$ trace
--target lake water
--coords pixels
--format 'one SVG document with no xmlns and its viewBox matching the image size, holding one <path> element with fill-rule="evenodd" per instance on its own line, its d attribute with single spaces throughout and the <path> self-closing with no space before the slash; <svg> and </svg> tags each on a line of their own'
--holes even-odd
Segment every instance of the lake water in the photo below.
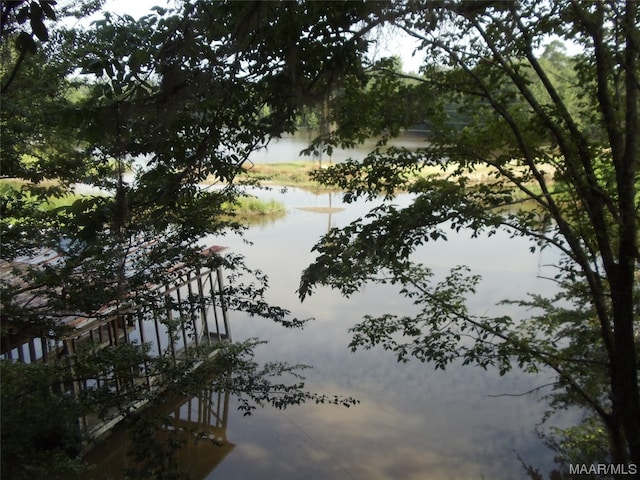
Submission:
<svg viewBox="0 0 640 480">
<path fill-rule="evenodd" d="M 373 149 L 376 143 L 375 139 L 367 139 L 358 147 L 349 149 L 335 148 L 330 156 L 325 153 L 317 156 L 303 156 L 299 153 L 308 147 L 310 143 L 318 132 L 314 130 L 302 130 L 294 134 L 287 134 L 271 140 L 266 148 L 255 151 L 248 158 L 255 163 L 274 163 L 289 162 L 298 160 L 323 161 L 341 162 L 349 158 L 361 160 Z M 403 133 L 399 138 L 389 140 L 389 145 L 411 148 L 418 148 L 425 145 L 425 139 L 426 131 L 415 130 Z"/>
<path fill-rule="evenodd" d="M 345 210 L 331 215 L 314 213 L 300 208 L 329 206 L 328 194 L 318 196 L 292 189 L 285 197 L 289 212 L 286 218 L 271 225 L 253 228 L 246 234 L 253 246 L 233 245 L 234 250 L 245 249 L 248 260 L 271 275 L 271 302 L 288 306 L 297 317 L 313 316 L 315 320 L 302 331 L 286 331 L 260 320 L 238 319 L 232 327 L 236 339 L 255 336 L 270 340 L 262 353 L 263 359 L 284 360 L 315 365 L 307 384 L 312 390 L 356 396 L 362 403 L 352 408 L 306 406 L 285 411 L 260 411 L 253 417 L 230 421 L 229 436 L 237 447 L 209 478 L 340 478 L 375 479 L 516 478 L 524 476 L 517 455 L 532 463 L 547 463 L 550 457 L 533 432 L 534 426 L 541 418 L 545 406 L 532 397 L 491 397 L 496 394 L 521 392 L 548 382 L 548 378 L 531 378 L 515 373 L 504 377 L 472 367 L 453 367 L 443 373 L 421 363 L 398 364 L 390 353 L 378 350 L 350 353 L 348 330 L 366 314 L 406 312 L 412 306 L 391 287 L 371 287 L 348 300 L 325 288 L 300 305 L 295 296 L 301 270 L 314 259 L 310 249 L 329 226 L 341 226 L 367 212 L 368 204 L 344 205 Z M 540 291 L 551 287 L 537 277 L 550 259 L 529 254 L 528 242 L 503 235 L 473 240 L 463 233 L 446 242 L 429 245 L 419 253 L 428 265 L 443 273 L 453 265 L 466 264 L 485 278 L 477 296 L 470 300 L 470 308 L 477 313 L 517 313 L 494 305 L 503 298 L 523 298 L 528 291 Z M 340 207 L 334 194 L 330 204 Z"/>
<path fill-rule="evenodd" d="M 279 199 L 287 205 L 287 216 L 272 223 L 251 227 L 244 237 L 254 243 L 250 246 L 235 238 L 216 239 L 233 251 L 245 254 L 248 264 L 269 274 L 270 282 L 269 302 L 289 308 L 297 318 L 315 317 L 303 330 L 288 330 L 263 319 L 253 319 L 231 312 L 231 331 L 235 341 L 256 337 L 269 342 L 258 349 L 258 361 L 274 360 L 314 365 L 306 374 L 306 387 L 312 391 L 356 397 L 361 403 L 352 407 L 305 405 L 281 411 L 270 408 L 258 409 L 252 416 L 244 417 L 233 398 L 228 399 L 224 432 L 229 447 L 190 452 L 194 479 L 312 479 L 361 480 L 394 479 L 508 479 L 526 477 L 519 458 L 545 471 L 552 467 L 553 454 L 544 447 L 534 431 L 546 407 L 535 395 L 505 396 L 500 394 L 517 394 L 550 382 L 547 375 L 533 377 L 514 372 L 501 377 L 495 372 L 472 367 L 452 366 L 444 372 L 416 361 L 398 365 L 393 355 L 378 349 L 350 353 L 348 330 L 366 314 L 410 312 L 410 302 L 400 297 L 394 287 L 371 286 L 348 300 L 325 287 L 301 304 L 295 294 L 301 272 L 314 258 L 311 248 L 329 227 L 344 225 L 367 212 L 371 205 L 362 202 L 343 206 L 337 194 L 318 195 L 293 188 L 282 194 L 278 190 L 257 192 L 256 196 Z M 448 242 L 427 244 L 419 253 L 421 260 L 442 274 L 454 265 L 467 264 L 484 279 L 476 296 L 468 300 L 471 311 L 478 313 L 519 315 L 512 307 L 495 305 L 504 298 L 524 298 L 527 292 L 551 292 L 552 285 L 538 277 L 548 273 L 546 265 L 554 260 L 551 253 L 530 255 L 528 241 L 499 234 L 489 238 L 472 239 L 465 233 L 451 234 Z M 308 207 L 321 208 L 330 206 L 344 209 L 331 214 L 310 212 Z M 94 458 L 105 458 L 113 444 L 98 452 Z M 404 204 L 410 199 L 401 196 L 395 203 Z"/>
</svg>

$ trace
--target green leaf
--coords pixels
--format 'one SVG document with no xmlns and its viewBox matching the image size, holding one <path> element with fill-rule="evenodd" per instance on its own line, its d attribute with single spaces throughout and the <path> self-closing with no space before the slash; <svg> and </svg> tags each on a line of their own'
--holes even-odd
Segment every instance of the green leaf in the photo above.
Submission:
<svg viewBox="0 0 640 480">
<path fill-rule="evenodd" d="M 30 24 L 33 32 L 39 40 L 43 42 L 47 41 L 49 37 L 47 29 L 44 24 L 42 17 L 42 10 L 39 4 L 34 1 L 31 2 L 30 20 Z"/>
<path fill-rule="evenodd" d="M 43 0 L 40 4 L 42 10 L 47 17 L 51 20 L 56 20 L 56 15 L 55 11 L 53 7 L 58 2 L 51 0 Z"/>
<path fill-rule="evenodd" d="M 15 40 L 17 49 L 21 51 L 25 51 L 33 54 L 37 53 L 37 44 L 29 34 L 23 31 L 21 31 L 18 35 Z"/>
</svg>

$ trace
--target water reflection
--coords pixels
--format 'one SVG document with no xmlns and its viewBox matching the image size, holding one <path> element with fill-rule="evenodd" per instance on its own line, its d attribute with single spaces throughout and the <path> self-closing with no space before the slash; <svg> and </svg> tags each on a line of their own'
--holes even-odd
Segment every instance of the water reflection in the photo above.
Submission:
<svg viewBox="0 0 640 480">
<path fill-rule="evenodd" d="M 301 272 L 314 258 L 311 248 L 329 227 L 340 227 L 365 214 L 372 206 L 361 202 L 345 205 L 333 196 L 332 206 L 344 209 L 333 213 L 330 219 L 307 208 L 328 206 L 328 194 L 317 195 L 293 188 L 278 198 L 289 206 L 286 218 L 268 227 L 251 228 L 246 235 L 252 246 L 229 242 L 228 247 L 245 254 L 250 262 L 271 276 L 270 302 L 288 306 L 299 319 L 311 316 L 316 318 L 302 331 L 288 331 L 261 320 L 234 316 L 236 339 L 257 336 L 270 342 L 259 353 L 261 361 L 280 360 L 309 364 L 315 367 L 306 377 L 309 390 L 351 395 L 359 399 L 361 404 L 349 409 L 308 405 L 283 411 L 261 410 L 250 418 L 234 418 L 230 431 L 237 445 L 232 455 L 208 478 L 359 479 L 523 478 L 524 473 L 517 455 L 544 470 L 552 466 L 552 455 L 541 443 L 533 430 L 544 414 L 545 404 L 534 396 L 493 398 L 494 394 L 519 393 L 550 381 L 544 374 L 536 377 L 514 373 L 501 377 L 495 372 L 454 365 L 443 373 L 421 363 L 397 364 L 393 356 L 380 350 L 349 352 L 349 329 L 366 314 L 409 313 L 413 307 L 391 286 L 371 286 L 348 300 L 325 288 L 300 305 L 295 294 Z M 552 293 L 554 284 L 541 280 L 547 265 L 555 260 L 552 251 L 531 255 L 528 241 L 501 233 L 489 238 L 471 239 L 469 233 L 450 234 L 448 242 L 427 244 L 415 256 L 443 276 L 452 265 L 466 264 L 485 278 L 476 295 L 468 300 L 470 309 L 476 313 L 521 315 L 513 306 L 496 304 L 504 298 L 524 298 L 528 292 Z M 407 195 L 393 201 L 401 206 L 411 201 Z M 263 192 L 265 199 L 276 193 Z"/>
<path fill-rule="evenodd" d="M 125 425 L 115 430 L 108 438 L 89 453 L 84 460 L 94 466 L 87 477 L 97 480 L 118 479 L 127 478 L 126 472 L 143 469 L 146 461 L 151 461 L 155 468 L 167 468 L 161 463 L 154 461 L 156 455 L 163 457 L 161 461 L 169 465 L 174 461 L 176 472 L 187 472 L 191 480 L 204 480 L 233 450 L 235 445 L 227 439 L 227 431 L 229 415 L 229 394 L 220 392 L 206 387 L 200 394 L 192 397 L 175 393 L 163 395 L 161 402 L 146 413 L 146 418 L 138 420 L 138 429 Z"/>
<path fill-rule="evenodd" d="M 301 305 L 295 293 L 301 272 L 314 258 L 311 249 L 328 227 L 340 227 L 365 214 L 372 205 L 358 202 L 346 206 L 333 196 L 331 216 L 316 212 L 329 204 L 328 194 L 317 195 L 291 187 L 285 195 L 275 191 L 257 191 L 256 196 L 279 199 L 287 204 L 288 215 L 273 224 L 252 226 L 244 235 L 252 244 L 227 236 L 223 242 L 232 252 L 245 254 L 248 263 L 269 274 L 271 281 L 267 301 L 288 307 L 297 318 L 316 317 L 303 331 L 287 330 L 268 321 L 234 313 L 231 320 L 236 341 L 256 337 L 270 342 L 256 351 L 256 361 L 284 361 L 315 366 L 307 375 L 306 387 L 311 391 L 357 397 L 361 403 L 353 408 L 305 405 L 283 411 L 266 408 L 244 418 L 233 398 L 229 399 L 225 438 L 234 439 L 228 450 L 216 450 L 209 443 L 207 453 L 196 453 L 209 459 L 208 473 L 194 460 L 189 461 L 191 478 L 226 479 L 380 480 L 385 479 L 509 479 L 525 477 L 518 456 L 544 471 L 553 467 L 553 454 L 544 447 L 533 430 L 547 408 L 538 396 L 492 397 L 504 393 L 520 393 L 550 381 L 544 373 L 536 377 L 513 372 L 501 378 L 496 372 L 453 365 L 444 373 L 417 361 L 398 365 L 393 356 L 380 350 L 349 352 L 349 331 L 365 314 L 410 313 L 413 308 L 393 286 L 370 286 L 348 300 L 324 287 Z M 496 304 L 504 298 L 523 298 L 527 292 L 550 293 L 554 285 L 541 280 L 546 265 L 555 261 L 552 251 L 531 255 L 526 240 L 499 233 L 490 238 L 473 239 L 463 232 L 449 235 L 449 242 L 426 244 L 415 256 L 443 276 L 452 265 L 466 264 L 485 278 L 476 295 L 468 300 L 471 312 L 519 315 L 514 306 Z M 93 453 L 105 465 L 125 455 L 107 449 Z M 411 199 L 403 195 L 393 202 L 403 205 Z"/>
<path fill-rule="evenodd" d="M 279 163 L 300 160 L 307 160 L 311 162 L 341 162 L 351 158 L 361 161 L 376 145 L 376 139 L 368 139 L 363 144 L 351 149 L 334 148 L 331 157 L 325 153 L 317 156 L 303 156 L 300 152 L 308 147 L 319 132 L 312 130 L 302 130 L 295 134 L 287 135 L 271 140 L 266 149 L 258 150 L 250 155 L 249 159 L 255 163 Z M 424 147 L 426 140 L 426 131 L 413 131 L 406 133 L 395 139 L 389 140 L 389 145 L 406 147 L 412 149 Z"/>
</svg>

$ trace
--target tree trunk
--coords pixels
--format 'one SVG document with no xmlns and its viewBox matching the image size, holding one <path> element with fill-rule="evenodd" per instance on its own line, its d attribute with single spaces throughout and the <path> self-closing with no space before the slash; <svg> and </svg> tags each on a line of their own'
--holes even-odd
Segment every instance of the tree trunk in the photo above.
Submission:
<svg viewBox="0 0 640 480">
<path fill-rule="evenodd" d="M 621 281 L 612 283 L 612 293 L 614 324 L 614 340 L 615 348 L 612 362 L 615 375 L 612 379 L 612 399 L 614 416 L 618 417 L 623 427 L 629 451 L 629 458 L 630 462 L 640 466 L 640 395 L 637 377 L 637 363 L 634 332 L 633 290 L 633 272 L 631 272 L 631 282 L 625 278 Z"/>
</svg>

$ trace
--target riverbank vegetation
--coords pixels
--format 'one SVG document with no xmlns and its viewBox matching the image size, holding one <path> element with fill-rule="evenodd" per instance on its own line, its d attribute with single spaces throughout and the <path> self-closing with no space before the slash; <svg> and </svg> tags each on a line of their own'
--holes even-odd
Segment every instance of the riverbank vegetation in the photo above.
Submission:
<svg viewBox="0 0 640 480">
<path fill-rule="evenodd" d="M 170 381 L 171 367 L 146 355 L 144 345 L 117 344 L 97 352 L 96 368 L 81 379 L 63 358 L 71 352 L 60 347 L 70 330 L 63 320 L 73 311 L 81 318 L 104 320 L 104 306 L 109 305 L 123 324 L 130 320 L 132 298 L 149 312 L 165 297 L 153 297 L 148 286 L 174 282 L 175 264 L 196 270 L 223 267 L 229 272 L 229 307 L 292 327 L 305 323 L 263 300 L 269 279 L 233 255 L 201 255 L 202 241 L 240 230 L 226 209 L 241 205 L 243 180 L 305 185 L 342 189 L 346 201 L 412 192 L 414 202 L 402 210 L 389 201 L 343 229 L 332 229 L 315 247 L 317 257 L 302 276 L 299 292 L 303 299 L 325 284 L 348 296 L 372 282 L 401 284 L 406 298 L 422 309 L 414 318 L 400 317 L 393 312 L 367 317 L 353 331 L 352 349 L 382 347 L 402 361 L 417 359 L 443 369 L 455 361 L 505 372 L 517 368 L 533 375 L 543 370 L 553 377 L 546 392 L 551 411 L 575 407 L 585 412 L 585 421 L 571 430 L 552 430 L 562 463 L 640 464 L 640 399 L 637 344 L 639 321 L 638 251 L 640 5 L 634 1 L 410 2 L 177 2 L 174 8 L 156 8 L 141 19 L 110 14 L 86 27 L 75 21 L 101 9 L 101 0 L 57 4 L 37 0 L 0 3 L 1 175 L 19 183 L 20 189 L 5 189 L 2 198 L 2 444 L 2 475 L 8 478 L 54 478 L 52 469 L 77 468 L 74 456 L 85 432 L 67 428 L 65 438 L 55 437 L 59 421 L 74 416 L 76 407 L 102 418 L 115 407 L 126 414 L 139 392 L 134 381 L 122 390 L 90 382 L 124 366 L 135 372 L 140 362 L 152 362 Z M 556 296 L 506 300 L 532 315 L 524 320 L 473 314 L 465 305 L 480 279 L 461 266 L 453 266 L 445 281 L 433 283 L 430 265 L 413 263 L 412 252 L 422 243 L 447 240 L 447 228 L 490 234 L 502 230 L 531 239 L 531 249 L 554 249 L 562 258 L 555 267 Z M 378 143 L 364 160 L 343 162 L 313 171 L 314 164 L 242 168 L 257 148 L 296 129 L 303 115 L 322 129 L 308 150 L 319 155 L 375 138 Z M 419 76 L 402 74 L 396 57 L 371 61 L 372 31 L 389 24 L 413 38 L 424 61 Z M 231 349 L 222 369 L 245 371 L 263 403 L 308 399 L 294 369 L 281 368 L 294 379 L 271 390 L 245 348 Z M 56 347 L 53 365 L 14 365 L 30 351 L 11 342 L 39 338 Z M 389 140 L 415 124 L 426 125 L 430 142 L 418 149 L 389 147 Z M 66 201 L 79 182 L 101 192 Z M 602 450 L 573 448 L 580 439 L 597 436 Z M 84 396 L 55 398 L 71 385 L 84 385 Z M 66 199 L 52 209 L 34 208 L 34 199 Z M 145 168 L 132 170 L 130 158 L 146 158 Z M 36 265 L 23 259 L 51 258 L 54 251 L 57 261 Z M 213 177 L 219 188 L 203 189 L 200 184 Z M 538 211 L 516 206 L 525 199 L 535 203 Z M 71 410 L 51 418 L 51 405 Z M 195 348 L 188 356 L 196 363 L 205 353 Z M 580 53 L 569 54 L 563 45 L 575 46 Z M 34 431 L 22 437 L 21 426 Z"/>
<path fill-rule="evenodd" d="M 0 179 L 0 196 L 8 202 L 10 199 L 19 200 L 27 204 L 31 204 L 40 211 L 48 211 L 60 208 L 68 207 L 81 197 L 81 195 L 70 193 L 66 193 L 60 196 L 57 195 L 52 192 L 52 185 L 47 185 L 47 182 L 40 182 L 40 186 L 42 190 L 43 194 L 39 193 L 37 188 L 33 185 L 27 184 L 23 181 L 15 179 L 11 180 L 7 179 Z M 10 220 L 5 217 L 2 219 L 6 222 Z"/>
<path fill-rule="evenodd" d="M 307 161 L 299 161 L 295 162 L 273 163 L 262 163 L 253 165 L 246 172 L 247 177 L 258 182 L 262 185 L 291 186 L 311 190 L 316 190 L 320 188 L 327 191 L 327 187 L 325 187 L 311 177 L 311 173 L 319 167 L 317 162 Z"/>
<path fill-rule="evenodd" d="M 317 162 L 305 161 L 296 162 L 255 164 L 247 172 L 247 177 L 264 186 L 290 186 L 315 191 L 343 191 L 342 186 L 355 181 L 359 178 L 365 180 L 368 174 L 367 169 L 363 168 L 357 168 L 345 173 L 345 177 L 341 183 L 326 184 L 325 180 L 330 164 L 320 167 Z M 427 165 L 414 172 L 406 173 L 406 182 L 401 186 L 405 191 L 413 184 L 426 178 L 446 179 L 460 173 L 457 165 L 441 166 Z M 470 186 L 475 186 L 491 184 L 495 179 L 497 171 L 490 166 L 478 165 L 471 170 L 461 173 Z M 551 164 L 546 166 L 541 165 L 541 169 L 552 183 L 555 169 Z M 532 189 L 537 187 L 533 180 L 528 184 Z M 512 160 L 514 169 L 518 169 L 516 160 Z"/>
<path fill-rule="evenodd" d="M 34 194 L 34 187 L 19 180 L 0 179 L 0 195 L 7 203 L 12 199 L 20 198 L 25 203 L 32 204 L 34 208 L 42 212 L 68 209 L 72 207 L 75 202 L 82 202 L 84 198 L 89 200 L 92 196 L 75 193 L 68 193 L 62 196 L 55 196 L 50 189 L 45 187 L 44 196 Z M 237 197 L 233 203 L 227 202 L 222 206 L 222 210 L 233 214 L 236 220 L 244 221 L 256 216 L 280 217 L 286 214 L 286 209 L 283 203 L 274 199 L 264 200 L 248 195 Z M 4 223 L 16 220 L 4 217 Z"/>
<path fill-rule="evenodd" d="M 280 217 L 286 214 L 286 209 L 283 203 L 274 199 L 264 200 L 250 196 L 243 196 L 238 198 L 232 203 L 223 204 L 223 211 L 228 211 L 232 213 L 236 219 L 242 220 L 245 219 L 249 220 L 253 217 L 257 216 L 262 217 L 266 216 L 273 217 Z"/>
</svg>

